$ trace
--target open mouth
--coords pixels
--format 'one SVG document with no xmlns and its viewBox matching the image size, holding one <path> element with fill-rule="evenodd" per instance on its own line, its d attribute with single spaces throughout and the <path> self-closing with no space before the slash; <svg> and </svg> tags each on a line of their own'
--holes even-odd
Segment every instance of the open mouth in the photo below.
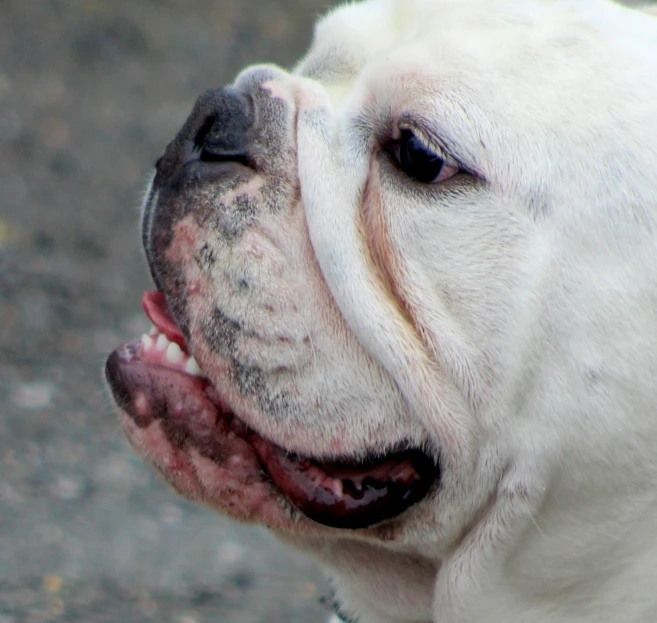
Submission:
<svg viewBox="0 0 657 623">
<path fill-rule="evenodd" d="M 157 420 L 161 423 L 169 443 L 183 450 L 191 446 L 207 458 L 225 467 L 248 472 L 240 477 L 245 487 L 251 482 L 269 482 L 295 507 L 307 517 L 326 526 L 353 529 L 363 528 L 397 516 L 424 497 L 439 477 L 439 466 L 420 449 L 398 448 L 384 455 L 356 461 L 347 459 L 326 460 L 296 455 L 265 439 L 238 418 L 206 377 L 189 351 L 184 336 L 170 312 L 165 296 L 160 292 L 145 292 L 143 299 L 144 308 L 155 328 L 139 342 L 127 344 L 112 353 L 106 362 L 106 376 L 117 403 L 139 428 L 145 428 Z"/>
</svg>

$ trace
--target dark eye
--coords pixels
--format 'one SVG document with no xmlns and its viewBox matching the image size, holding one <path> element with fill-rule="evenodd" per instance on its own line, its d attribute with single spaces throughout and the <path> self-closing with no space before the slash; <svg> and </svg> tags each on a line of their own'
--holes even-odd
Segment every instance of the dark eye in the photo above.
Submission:
<svg viewBox="0 0 657 623">
<path fill-rule="evenodd" d="M 459 172 L 458 168 L 448 163 L 441 157 L 426 146 L 410 130 L 403 130 L 400 137 L 398 160 L 400 168 L 410 177 L 422 183 L 433 183 L 445 180 Z"/>
</svg>

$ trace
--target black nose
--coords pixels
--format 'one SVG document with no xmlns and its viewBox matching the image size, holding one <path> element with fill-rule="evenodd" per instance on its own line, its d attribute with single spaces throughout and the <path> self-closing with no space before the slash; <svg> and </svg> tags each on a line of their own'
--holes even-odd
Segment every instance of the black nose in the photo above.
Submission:
<svg viewBox="0 0 657 623">
<path fill-rule="evenodd" d="M 192 116 L 199 110 L 194 120 L 194 127 L 201 120 L 201 124 L 194 137 L 194 147 L 200 154 L 201 159 L 213 160 L 232 159 L 245 155 L 247 148 L 247 135 L 253 121 L 252 101 L 249 97 L 233 88 L 224 88 L 207 92 L 198 101 Z"/>
<path fill-rule="evenodd" d="M 249 155 L 250 131 L 254 122 L 254 111 L 253 100 L 249 95 L 231 87 L 226 87 L 207 91 L 199 97 L 189 117 L 178 135 L 168 146 L 163 157 L 158 161 L 156 183 L 171 182 L 188 163 L 198 161 L 207 163 L 230 162 L 238 162 L 248 165 Z"/>
</svg>

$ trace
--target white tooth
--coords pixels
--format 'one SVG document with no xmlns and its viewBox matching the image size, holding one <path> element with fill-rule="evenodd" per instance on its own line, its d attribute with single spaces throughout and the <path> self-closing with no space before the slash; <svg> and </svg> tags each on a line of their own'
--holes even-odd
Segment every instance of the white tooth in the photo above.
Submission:
<svg viewBox="0 0 657 623">
<path fill-rule="evenodd" d="M 190 357 L 185 365 L 185 372 L 192 376 L 201 376 L 202 372 L 198 364 L 194 358 Z"/>
<path fill-rule="evenodd" d="M 158 334 L 158 329 L 153 325 L 151 325 L 151 329 L 149 331 L 149 336 L 153 337 Z"/>
<path fill-rule="evenodd" d="M 170 343 L 168 339 L 164 334 L 160 334 L 157 339 L 156 346 L 159 350 L 164 350 L 169 344 Z"/>
<path fill-rule="evenodd" d="M 154 344 L 154 340 L 149 335 L 145 334 L 142 337 L 141 341 L 142 349 L 144 350 L 148 350 L 152 349 Z"/>
<path fill-rule="evenodd" d="M 173 363 L 176 363 L 182 360 L 184 356 L 183 352 L 177 343 L 171 342 L 168 346 L 166 352 L 166 356 L 167 360 Z"/>
</svg>

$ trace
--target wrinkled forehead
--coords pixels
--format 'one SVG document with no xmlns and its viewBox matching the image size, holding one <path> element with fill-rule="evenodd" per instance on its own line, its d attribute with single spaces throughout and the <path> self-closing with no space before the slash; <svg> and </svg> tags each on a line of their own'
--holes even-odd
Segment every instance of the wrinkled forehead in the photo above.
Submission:
<svg viewBox="0 0 657 623">
<path fill-rule="evenodd" d="M 422 133 L 438 136 L 464 166 L 486 173 L 480 146 L 484 140 L 491 148 L 498 136 L 487 137 L 487 118 L 495 117 L 503 125 L 505 117 L 522 134 L 522 109 L 513 110 L 513 102 L 521 102 L 524 108 L 531 107 L 531 94 L 540 90 L 542 99 L 554 97 L 555 101 L 548 109 L 558 110 L 562 103 L 558 89 L 536 88 L 541 81 L 555 82 L 554 58 L 547 63 L 538 59 L 544 54 L 553 56 L 555 46 L 581 46 L 586 33 L 579 33 L 572 12 L 555 10 L 558 0 L 368 0 L 339 7 L 317 24 L 311 48 L 294 72 L 321 83 L 331 98 L 335 112 L 349 128 L 362 126 L 371 134 L 386 134 L 389 128 L 409 120 L 412 127 L 423 126 Z M 513 140 L 507 132 L 505 140 Z M 534 123 L 530 115 L 526 122 Z"/>
<path fill-rule="evenodd" d="M 370 0 L 338 7 L 317 24 L 311 49 L 294 72 L 321 82 L 338 101 L 341 96 L 362 73 L 375 66 L 378 73 L 385 66 L 401 70 L 399 59 L 405 59 L 405 67 L 427 71 L 444 69 L 460 58 L 458 65 L 484 69 L 501 66 L 512 57 L 514 67 L 518 66 L 520 52 L 539 51 L 555 40 L 555 45 L 574 45 L 587 34 L 585 25 L 581 24 L 578 32 L 577 21 L 582 21 L 583 15 L 578 16 L 567 4 L 556 0 L 393 0 Z M 532 59 L 525 57 L 525 64 Z"/>
<path fill-rule="evenodd" d="M 395 76 L 399 78 L 415 74 L 423 74 L 423 82 L 451 73 L 452 80 L 456 74 L 460 83 L 486 86 L 485 76 L 512 78 L 514 83 L 553 79 L 555 68 L 565 75 L 569 67 L 574 70 L 578 58 L 585 56 L 594 60 L 598 50 L 613 48 L 615 54 L 631 53 L 634 45 L 639 56 L 645 58 L 645 47 L 641 47 L 641 38 L 654 36 L 654 32 L 641 33 L 641 23 L 633 21 L 631 13 L 605 0 L 367 0 L 338 7 L 317 24 L 312 45 L 307 55 L 296 68 L 295 73 L 312 78 L 323 84 L 338 108 L 353 87 L 373 76 Z"/>
<path fill-rule="evenodd" d="M 339 7 L 318 23 L 310 50 L 294 72 L 321 82 L 332 100 L 335 112 L 349 127 L 360 126 L 376 130 L 382 125 L 376 116 L 387 116 L 389 126 L 406 116 L 463 153 L 453 153 L 461 163 L 487 177 L 490 172 L 491 153 L 495 153 L 498 171 L 521 162 L 545 160 L 544 154 L 554 150 L 555 158 L 601 127 L 606 130 L 615 126 L 612 110 L 627 108 L 657 67 L 650 51 L 657 50 L 653 20 L 607 0 L 371 0 Z M 516 160 L 506 162 L 511 147 Z M 617 139 L 612 135 L 604 140 L 611 145 Z M 590 112 L 586 117 L 580 113 L 583 108 Z"/>
</svg>

